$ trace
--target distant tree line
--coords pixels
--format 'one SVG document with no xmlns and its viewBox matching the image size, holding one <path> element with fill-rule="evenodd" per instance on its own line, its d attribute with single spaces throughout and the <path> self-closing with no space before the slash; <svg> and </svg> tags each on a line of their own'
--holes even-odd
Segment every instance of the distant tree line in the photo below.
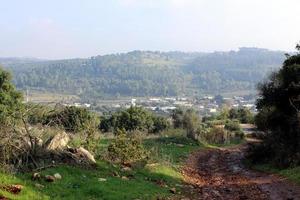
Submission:
<svg viewBox="0 0 300 200">
<path fill-rule="evenodd" d="M 238 51 L 213 53 L 207 54 L 200 53 L 162 52 L 136 51 L 123 54 L 117 54 L 93 57 L 89 59 L 77 59 L 54 61 L 19 62 L 18 59 L 14 65 L 12 61 L 7 62 L 7 68 L 14 72 L 14 82 L 18 88 L 74 94 L 81 96 L 83 98 L 95 98 L 109 96 L 175 96 L 183 93 L 191 95 L 206 93 L 219 94 L 225 92 L 233 92 L 241 90 L 255 90 L 255 85 L 258 81 L 262 80 L 267 73 L 280 66 L 284 58 L 284 53 L 265 50 L 263 49 L 242 48 Z"/>
</svg>

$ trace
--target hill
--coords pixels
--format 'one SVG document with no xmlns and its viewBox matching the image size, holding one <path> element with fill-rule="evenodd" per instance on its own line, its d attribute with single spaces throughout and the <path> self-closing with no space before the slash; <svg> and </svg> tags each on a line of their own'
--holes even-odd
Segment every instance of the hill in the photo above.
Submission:
<svg viewBox="0 0 300 200">
<path fill-rule="evenodd" d="M 242 91 L 249 94 L 254 92 L 256 87 L 257 82 L 261 81 L 268 73 L 280 67 L 284 59 L 284 52 L 278 51 L 270 51 L 265 49 L 251 48 L 241 48 L 237 51 L 205 53 L 166 52 L 148 51 L 135 51 L 119 54 L 114 54 L 99 56 L 83 59 L 74 59 L 47 61 L 48 60 L 31 60 L 21 61 L 17 59 L 6 62 L 0 61 L 5 67 L 13 72 L 14 76 L 14 82 L 19 89 L 27 89 L 72 94 L 76 94 L 82 97 L 94 98 L 120 96 L 165 96 L 190 95 L 217 94 L 232 93 L 238 91 Z"/>
</svg>

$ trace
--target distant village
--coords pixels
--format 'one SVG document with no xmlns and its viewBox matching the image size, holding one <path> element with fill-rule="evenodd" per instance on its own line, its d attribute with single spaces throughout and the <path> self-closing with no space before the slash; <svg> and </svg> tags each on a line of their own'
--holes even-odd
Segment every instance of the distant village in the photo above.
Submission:
<svg viewBox="0 0 300 200">
<path fill-rule="evenodd" d="M 178 107 L 187 108 L 191 108 L 197 111 L 201 115 L 212 115 L 220 111 L 225 106 L 232 108 L 238 108 L 242 107 L 247 108 L 252 112 L 256 112 L 255 102 L 255 98 L 239 96 L 235 96 L 231 98 L 224 98 L 219 95 L 215 96 L 205 96 L 201 98 L 177 97 L 164 97 L 134 98 L 122 100 L 100 101 L 94 105 L 92 104 L 81 104 L 75 103 L 74 106 L 80 106 L 90 108 L 93 110 L 103 113 L 111 112 L 132 106 L 140 106 L 157 113 L 166 114 L 170 113 Z"/>
<path fill-rule="evenodd" d="M 219 95 L 214 96 L 208 95 L 201 97 L 132 97 L 128 97 L 109 99 L 96 99 L 88 101 L 82 100 L 78 98 L 63 98 L 54 100 L 50 98 L 46 98 L 35 100 L 31 98 L 29 100 L 28 89 L 25 94 L 26 98 L 25 102 L 30 102 L 46 104 L 60 104 L 64 106 L 71 106 L 87 108 L 90 110 L 95 111 L 101 114 L 109 113 L 134 106 L 139 106 L 157 113 L 164 114 L 169 114 L 174 110 L 179 107 L 184 108 L 189 108 L 193 109 L 203 116 L 209 116 L 219 112 L 226 106 L 229 108 L 247 108 L 254 113 L 258 110 L 256 110 L 255 102 L 257 97 L 253 95 L 226 97 Z"/>
</svg>

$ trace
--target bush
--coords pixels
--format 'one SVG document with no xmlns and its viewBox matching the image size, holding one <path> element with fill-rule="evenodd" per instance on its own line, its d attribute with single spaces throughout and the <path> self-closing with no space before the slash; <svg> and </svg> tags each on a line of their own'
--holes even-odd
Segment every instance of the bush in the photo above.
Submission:
<svg viewBox="0 0 300 200">
<path fill-rule="evenodd" d="M 46 121 L 49 114 L 53 109 L 51 107 L 38 104 L 26 104 L 26 110 L 27 122 L 32 125 L 40 124 L 44 124 Z"/>
<path fill-rule="evenodd" d="M 115 163 L 126 164 L 130 164 L 143 161 L 141 162 L 147 161 L 149 153 L 150 152 L 146 151 L 142 143 L 142 140 L 136 134 L 132 134 L 128 135 L 124 129 L 122 130 L 117 130 L 116 133 L 116 137 L 113 141 L 108 147 L 108 157 L 109 161 L 111 161 Z"/>
<path fill-rule="evenodd" d="M 158 133 L 169 128 L 170 126 L 170 122 L 164 117 L 156 116 L 158 117 L 154 116 L 153 117 L 153 127 L 152 132 L 154 133 Z"/>
<path fill-rule="evenodd" d="M 93 113 L 89 111 L 85 108 L 80 108 L 72 106 L 70 107 L 63 107 L 65 108 L 55 110 L 53 114 L 49 114 L 44 122 L 44 124 L 46 124 L 52 126 L 62 126 L 66 131 L 77 132 L 85 131 L 85 130 L 93 128 L 95 131 L 98 127 L 99 123 L 99 118 Z"/>
<path fill-rule="evenodd" d="M 223 130 L 225 129 L 220 127 L 214 126 L 216 127 L 211 128 L 207 135 L 206 136 L 206 141 L 210 143 L 217 144 L 224 144 L 227 138 L 227 134 L 225 130 Z"/>
<path fill-rule="evenodd" d="M 229 115 L 229 119 L 234 119 L 239 120 L 240 123 L 254 123 L 254 116 L 249 109 L 245 108 L 241 108 L 237 109 L 233 108 L 231 110 L 230 108 Z"/>
<path fill-rule="evenodd" d="M 299 115 L 300 105 L 299 97 L 300 91 L 300 52 L 299 52 L 292 56 L 288 56 L 280 70 L 272 74 L 267 81 L 258 86 L 260 96 L 257 101 L 257 108 L 259 112 L 256 119 L 257 126 L 266 133 L 261 145 L 253 150 L 253 154 L 252 158 L 255 160 L 266 160 L 280 167 L 287 167 L 295 165 L 300 165 L 300 157 L 299 153 L 300 145 L 300 113 Z M 264 150 L 264 153 L 259 152 Z"/>
<path fill-rule="evenodd" d="M 225 124 L 225 129 L 230 131 L 237 132 L 241 132 L 241 129 L 240 124 L 238 120 L 227 120 Z"/>
</svg>

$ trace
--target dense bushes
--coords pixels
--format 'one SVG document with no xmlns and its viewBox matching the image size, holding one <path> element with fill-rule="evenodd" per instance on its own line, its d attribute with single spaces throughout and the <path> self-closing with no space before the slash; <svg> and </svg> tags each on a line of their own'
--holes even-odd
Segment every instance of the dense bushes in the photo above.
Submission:
<svg viewBox="0 0 300 200">
<path fill-rule="evenodd" d="M 70 107 L 64 107 L 47 116 L 46 119 L 43 124 L 46 124 L 54 126 L 62 126 L 65 130 L 73 132 L 79 132 L 92 128 L 96 129 L 100 121 L 96 115 L 85 108 L 80 108 L 72 106 Z"/>
<path fill-rule="evenodd" d="M 178 108 L 174 110 L 171 116 L 172 116 L 173 122 L 173 126 L 176 128 L 182 128 L 186 130 L 186 136 L 192 139 L 197 139 L 197 134 L 196 132 L 201 122 L 199 115 L 192 109 L 184 110 L 180 108 Z"/>
<path fill-rule="evenodd" d="M 6 126 L 10 126 L 10 125 L 15 123 L 17 118 L 19 120 L 22 115 L 21 113 L 23 106 L 21 102 L 22 100 L 22 96 L 20 92 L 16 91 L 15 87 L 13 86 L 11 82 L 12 78 L 11 74 L 8 72 L 3 70 L 0 65 L 0 124 Z"/>
<path fill-rule="evenodd" d="M 124 129 L 122 130 L 118 129 L 115 133 L 116 137 L 108 147 L 108 153 L 107 155 L 109 160 L 113 162 L 124 164 L 132 164 L 137 162 L 146 161 L 148 158 L 149 153 L 147 152 L 143 146 L 141 138 L 137 135 L 139 133 L 128 135 Z"/>
<path fill-rule="evenodd" d="M 250 157 L 255 161 L 269 161 L 280 167 L 284 167 L 294 165 L 300 165 L 300 111 L 300 51 L 298 54 L 288 57 L 279 71 L 270 76 L 269 80 L 259 86 L 259 91 L 260 97 L 257 102 L 257 106 L 259 113 L 256 118 L 258 128 L 266 132 L 266 134 L 262 144 L 254 148 Z"/>
<path fill-rule="evenodd" d="M 114 131 L 118 129 L 124 129 L 129 132 L 137 130 L 141 131 L 145 131 L 149 133 L 156 133 L 168 128 L 170 125 L 166 118 L 153 115 L 152 113 L 148 111 L 141 107 L 131 107 L 127 109 L 117 112 L 108 117 L 103 117 L 100 124 L 100 129 L 105 132 L 112 131 Z"/>
<path fill-rule="evenodd" d="M 240 123 L 253 123 L 254 121 L 254 116 L 249 109 L 245 108 L 241 108 L 237 109 L 232 108 L 231 110 L 230 108 L 229 115 L 229 119 L 236 119 L 240 121 Z"/>
<path fill-rule="evenodd" d="M 8 164 L 10 164 L 12 160 L 14 160 L 16 156 L 20 152 L 18 143 L 19 143 L 23 140 L 29 139 L 19 133 L 22 131 L 18 129 L 18 125 L 22 124 L 23 117 L 23 113 L 22 96 L 14 87 L 11 82 L 11 75 L 0 67 L 0 126 L 1 124 L 0 133 L 0 170 L 6 168 Z"/>
</svg>

